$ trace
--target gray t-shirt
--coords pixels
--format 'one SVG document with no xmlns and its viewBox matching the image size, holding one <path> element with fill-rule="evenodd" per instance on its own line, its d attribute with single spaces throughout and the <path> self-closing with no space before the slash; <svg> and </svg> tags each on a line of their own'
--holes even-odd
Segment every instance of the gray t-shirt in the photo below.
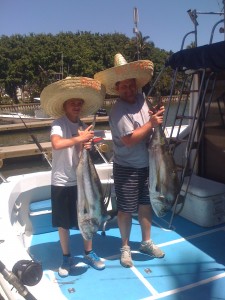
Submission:
<svg viewBox="0 0 225 300">
<path fill-rule="evenodd" d="M 130 104 L 120 99 L 118 99 L 113 107 L 112 107 L 109 118 L 110 127 L 112 132 L 113 145 L 114 151 L 114 162 L 123 166 L 127 166 L 135 168 L 139 168 L 148 167 L 149 163 L 149 158 L 147 146 L 147 139 L 142 141 L 134 146 L 128 147 L 123 144 L 121 140 L 121 137 L 131 134 L 135 129 L 144 125 L 149 119 L 148 107 L 142 95 L 138 93 L 137 100 L 134 104 Z"/>
<path fill-rule="evenodd" d="M 59 186 L 73 186 L 77 184 L 76 171 L 77 166 L 79 161 L 80 152 L 81 150 L 80 145 L 77 145 L 62 149 L 56 150 L 52 149 L 52 185 Z M 71 122 L 66 116 L 64 116 L 52 122 L 51 135 L 55 134 L 60 136 L 64 138 L 70 138 L 74 136 L 78 135 L 78 131 L 80 124 Z"/>
</svg>

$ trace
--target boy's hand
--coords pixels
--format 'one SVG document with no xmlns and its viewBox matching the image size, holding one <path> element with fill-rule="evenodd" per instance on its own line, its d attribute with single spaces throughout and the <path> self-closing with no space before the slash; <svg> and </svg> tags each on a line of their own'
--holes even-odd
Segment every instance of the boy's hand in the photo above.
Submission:
<svg viewBox="0 0 225 300">
<path fill-rule="evenodd" d="M 92 129 L 92 125 L 91 125 L 84 130 L 78 130 L 78 133 L 80 137 L 81 142 L 84 143 L 88 142 L 92 140 L 94 136 L 94 131 L 90 129 Z"/>
</svg>

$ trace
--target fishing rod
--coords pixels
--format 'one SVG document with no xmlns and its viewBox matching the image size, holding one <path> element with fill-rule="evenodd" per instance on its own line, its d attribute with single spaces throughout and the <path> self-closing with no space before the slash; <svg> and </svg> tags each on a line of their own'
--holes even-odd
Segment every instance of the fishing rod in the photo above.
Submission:
<svg viewBox="0 0 225 300">
<path fill-rule="evenodd" d="M 23 284 L 22 280 L 15 275 L 14 272 L 8 270 L 4 264 L 0 260 L 0 272 L 3 276 L 6 281 L 13 286 L 24 299 L 31 300 L 37 300 L 29 291 L 25 285 Z"/>
<path fill-rule="evenodd" d="M 0 178 L 2 181 L 2 182 L 6 183 L 8 181 L 6 179 L 0 171 Z"/>
<path fill-rule="evenodd" d="M 0 179 L 3 180 L 1 181 L 5 183 L 8 181 L 6 179 L 0 171 Z M 0 169 L 3 165 L 3 161 L 4 160 L 0 159 Z"/>
<path fill-rule="evenodd" d="M 37 139 L 36 136 L 34 136 L 30 129 L 26 124 L 23 119 L 19 114 L 17 114 L 20 119 L 28 132 L 34 142 L 37 146 L 43 156 L 46 160 L 52 169 L 52 165 L 49 159 L 47 154 L 45 152 L 43 148 Z"/>
<path fill-rule="evenodd" d="M 93 139 L 93 145 L 95 149 L 99 154 L 105 163 L 109 164 L 109 162 L 102 153 L 99 146 L 96 143 L 103 140 L 104 139 L 100 138 L 97 137 Z M 92 129 L 94 130 L 96 122 L 97 114 L 95 114 L 93 120 L 92 124 L 90 125 L 92 125 Z M 80 120 L 80 127 L 82 127 L 82 124 Z M 106 150 L 103 151 L 106 152 Z M 107 146 L 106 144 L 105 146 Z"/>
<path fill-rule="evenodd" d="M 35 262 L 32 260 L 20 260 L 16 262 L 12 269 L 12 271 L 8 270 L 2 261 L 0 259 L 0 272 L 6 281 L 14 287 L 17 291 L 24 299 L 31 300 L 37 300 L 29 291 L 25 285 L 29 286 L 33 286 L 39 283 L 43 275 L 43 270 L 41 265 L 39 262 Z M 5 240 L 0 240 L 0 244 L 5 242 L 3 241 Z"/>
</svg>

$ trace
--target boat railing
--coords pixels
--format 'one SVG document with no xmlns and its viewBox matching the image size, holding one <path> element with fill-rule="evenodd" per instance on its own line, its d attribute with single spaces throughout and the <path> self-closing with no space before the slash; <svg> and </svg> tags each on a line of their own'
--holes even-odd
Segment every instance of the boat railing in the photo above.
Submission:
<svg viewBox="0 0 225 300">
<path fill-rule="evenodd" d="M 218 25 L 223 22 L 224 22 L 224 19 L 222 19 L 216 23 L 215 24 L 212 29 L 210 39 L 209 44 L 212 44 L 215 30 Z M 222 29 L 221 27 L 220 30 L 221 34 L 223 31 L 221 30 L 225 30 L 224 28 Z"/>
<path fill-rule="evenodd" d="M 220 12 L 202 12 L 195 10 L 197 9 L 191 10 L 190 8 L 187 12 L 190 18 L 194 25 L 194 31 L 188 32 L 184 37 L 182 41 L 181 47 L 181 51 L 183 49 L 185 40 L 186 40 L 187 36 L 193 33 L 195 36 L 195 46 L 196 48 L 198 44 L 197 41 L 197 26 L 199 25 L 197 21 L 198 14 L 199 15 L 203 14 L 206 15 L 223 15 L 223 19 L 222 19 L 215 23 L 212 29 L 209 42 L 210 45 L 213 41 L 213 39 L 216 27 L 219 25 L 217 24 L 223 23 L 224 25 L 224 27 L 221 27 L 219 30 L 220 33 L 224 33 L 224 39 L 225 41 L 225 0 L 222 0 L 223 8 L 224 9 Z"/>
</svg>

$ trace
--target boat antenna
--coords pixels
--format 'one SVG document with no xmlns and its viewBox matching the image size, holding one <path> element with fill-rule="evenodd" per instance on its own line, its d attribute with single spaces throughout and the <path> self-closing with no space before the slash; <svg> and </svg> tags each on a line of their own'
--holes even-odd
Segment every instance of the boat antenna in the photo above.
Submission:
<svg viewBox="0 0 225 300">
<path fill-rule="evenodd" d="M 197 21 L 197 12 L 194 8 L 194 10 L 189 9 L 187 12 L 190 17 L 190 18 L 194 25 L 194 31 L 188 33 L 188 34 L 193 33 L 194 33 L 195 37 L 195 47 L 197 47 L 197 26 L 199 25 Z M 182 45 L 181 49 L 183 49 L 183 42 Z"/>
<path fill-rule="evenodd" d="M 138 9 L 135 6 L 133 12 L 134 25 L 133 32 L 136 36 L 136 40 L 137 54 L 137 60 L 139 60 L 139 47 L 138 43 L 139 37 L 139 31 L 137 25 L 139 21 Z"/>
</svg>

